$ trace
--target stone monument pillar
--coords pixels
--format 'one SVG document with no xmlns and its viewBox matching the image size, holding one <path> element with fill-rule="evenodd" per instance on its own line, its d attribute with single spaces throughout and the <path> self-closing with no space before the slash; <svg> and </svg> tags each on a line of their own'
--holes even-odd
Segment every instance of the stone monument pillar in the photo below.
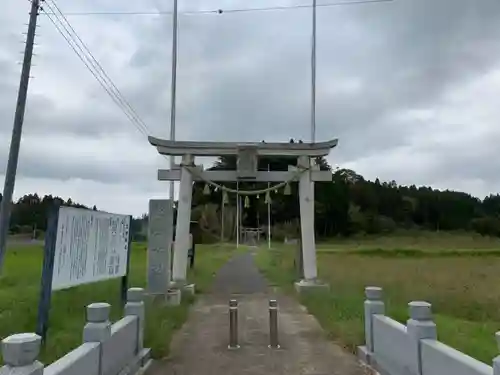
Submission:
<svg viewBox="0 0 500 375">
<path fill-rule="evenodd" d="M 155 295 L 166 295 L 171 279 L 171 249 L 173 225 L 173 202 L 170 200 L 160 199 L 158 200 L 152 199 L 149 204 L 148 241 L 148 250 L 147 259 L 148 257 L 147 290 L 148 294 Z"/>
</svg>

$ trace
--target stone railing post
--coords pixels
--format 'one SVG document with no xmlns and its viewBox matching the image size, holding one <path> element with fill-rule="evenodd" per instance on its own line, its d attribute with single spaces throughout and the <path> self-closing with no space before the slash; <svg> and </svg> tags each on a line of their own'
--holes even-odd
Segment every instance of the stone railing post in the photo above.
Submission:
<svg viewBox="0 0 500 375">
<path fill-rule="evenodd" d="M 102 374 L 103 370 L 103 358 L 102 360 L 103 352 L 103 345 L 111 336 L 111 323 L 109 320 L 111 305 L 107 303 L 93 303 L 87 306 L 87 322 L 83 330 L 83 342 L 86 343 L 92 342 L 96 343 L 100 343 L 99 352 L 99 373 Z"/>
<path fill-rule="evenodd" d="M 111 337 L 111 323 L 109 320 L 111 306 L 107 303 L 93 303 L 87 306 L 87 322 L 83 330 L 83 343 L 92 342 L 97 342 L 102 343 Z"/>
<path fill-rule="evenodd" d="M 381 287 L 365 287 L 365 295 L 366 299 L 364 303 L 365 332 L 365 344 L 368 351 L 372 353 L 374 350 L 373 325 L 373 315 L 385 315 L 385 305 L 382 299 L 383 292 Z"/>
<path fill-rule="evenodd" d="M 19 375 L 43 375 L 44 369 L 44 365 L 37 360 L 39 354 L 41 342 L 41 337 L 33 333 L 22 333 L 12 335 L 2 340 L 2 354 L 5 365 L 0 368 L 0 375 L 8 375 L 12 374 Z"/>
<path fill-rule="evenodd" d="M 419 301 L 409 302 L 409 314 L 410 318 L 407 322 L 407 331 L 412 347 L 412 363 L 411 367 L 412 373 L 418 375 L 422 374 L 421 340 L 426 339 L 437 340 L 437 332 L 435 323 L 433 322 L 431 304 L 426 302 Z"/>
<path fill-rule="evenodd" d="M 365 288 L 365 295 L 366 299 L 364 303 L 364 315 L 365 337 L 365 347 L 358 347 L 358 355 L 363 362 L 369 364 L 374 351 L 373 322 L 373 315 L 385 315 L 385 305 L 382 299 L 383 291 L 380 287 L 369 286 Z"/>
<path fill-rule="evenodd" d="M 130 288 L 127 293 L 127 302 L 124 309 L 124 316 L 136 316 L 138 319 L 137 346 L 137 352 L 139 352 L 143 349 L 144 341 L 145 314 L 144 292 L 143 288 Z"/>
<path fill-rule="evenodd" d="M 500 375 L 500 355 L 493 359 L 493 375 Z M 499 350 L 500 350 L 500 331 L 496 333 L 495 336 Z"/>
</svg>

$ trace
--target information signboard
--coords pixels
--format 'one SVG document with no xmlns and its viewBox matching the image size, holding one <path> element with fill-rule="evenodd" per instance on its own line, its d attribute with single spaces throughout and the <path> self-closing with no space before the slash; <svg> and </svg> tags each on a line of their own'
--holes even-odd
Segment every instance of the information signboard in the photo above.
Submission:
<svg viewBox="0 0 500 375">
<path fill-rule="evenodd" d="M 52 290 L 58 290 L 89 283 L 125 276 L 127 272 L 127 263 L 129 242 L 130 216 L 70 207 L 60 207 L 59 211 L 57 231 L 54 255 L 54 262 L 52 280 Z"/>
<path fill-rule="evenodd" d="M 80 285 L 116 278 L 121 278 L 120 294 L 123 304 L 126 299 L 126 292 L 128 288 L 128 277 L 131 234 L 130 232 L 131 216 L 115 214 L 79 208 L 54 205 L 48 215 L 47 229 L 45 235 L 44 253 L 36 333 L 45 341 L 48 327 L 52 291 L 65 289 Z"/>
</svg>

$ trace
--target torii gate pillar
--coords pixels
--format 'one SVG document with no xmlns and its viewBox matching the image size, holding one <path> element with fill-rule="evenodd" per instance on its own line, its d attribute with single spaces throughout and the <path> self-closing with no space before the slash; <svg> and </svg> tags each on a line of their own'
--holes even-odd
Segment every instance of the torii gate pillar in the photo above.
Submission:
<svg viewBox="0 0 500 375">
<path fill-rule="evenodd" d="M 175 286 L 182 287 L 186 285 L 186 281 L 188 254 L 190 243 L 190 225 L 193 183 L 193 178 L 190 172 L 185 168 L 181 168 L 181 173 L 178 204 L 177 211 L 177 219 L 175 237 L 173 260 L 172 278 Z M 194 157 L 191 155 L 183 155 L 181 165 L 190 166 L 194 166 Z"/>
<path fill-rule="evenodd" d="M 301 234 L 303 261 L 303 274 L 306 281 L 314 281 L 317 277 L 317 268 L 315 242 L 315 228 L 314 219 L 315 215 L 314 208 L 314 183 L 311 178 L 311 159 L 305 155 L 298 158 L 298 167 L 308 169 L 307 171 L 301 174 L 299 182 L 300 224 L 301 222 Z"/>
</svg>

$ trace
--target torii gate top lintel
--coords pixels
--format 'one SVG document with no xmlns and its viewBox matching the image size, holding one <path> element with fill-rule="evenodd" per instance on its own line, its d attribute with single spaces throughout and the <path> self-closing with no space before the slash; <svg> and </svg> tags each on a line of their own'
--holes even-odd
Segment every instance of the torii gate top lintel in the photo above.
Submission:
<svg viewBox="0 0 500 375">
<path fill-rule="evenodd" d="M 189 141 L 173 141 L 149 136 L 148 139 L 151 145 L 155 146 L 160 154 L 178 156 L 186 155 L 199 156 L 215 156 L 238 155 L 242 148 L 255 148 L 257 156 L 307 156 L 312 157 L 327 156 L 332 148 L 337 147 L 338 139 L 333 139 L 325 142 L 311 143 L 277 143 L 257 142 L 253 143 L 225 142 Z"/>
</svg>

